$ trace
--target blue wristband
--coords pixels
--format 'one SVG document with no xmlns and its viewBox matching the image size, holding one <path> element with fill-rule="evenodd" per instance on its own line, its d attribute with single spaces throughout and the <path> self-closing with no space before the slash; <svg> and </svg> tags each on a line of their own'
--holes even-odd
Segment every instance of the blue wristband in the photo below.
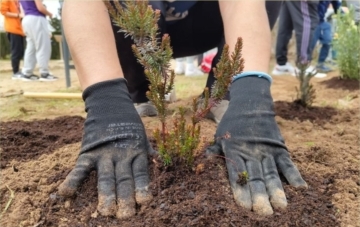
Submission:
<svg viewBox="0 0 360 227">
<path fill-rule="evenodd" d="M 243 77 L 253 76 L 262 78 L 267 79 L 271 84 L 272 82 L 272 77 L 266 73 L 261 72 L 257 71 L 248 71 L 246 72 L 245 72 L 238 74 L 233 77 L 232 83 L 233 83 L 237 80 Z"/>
</svg>

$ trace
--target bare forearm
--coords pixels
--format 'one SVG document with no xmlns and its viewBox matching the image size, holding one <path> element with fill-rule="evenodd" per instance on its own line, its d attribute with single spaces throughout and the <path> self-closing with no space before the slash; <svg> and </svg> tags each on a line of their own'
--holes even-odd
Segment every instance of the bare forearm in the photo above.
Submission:
<svg viewBox="0 0 360 227">
<path fill-rule="evenodd" d="M 36 8 L 43 14 L 49 16 L 53 15 L 42 5 L 42 6 Z"/>
<path fill-rule="evenodd" d="M 225 36 L 226 42 L 230 47 L 230 51 L 232 51 L 234 47 L 238 37 L 242 37 L 243 41 L 243 56 L 245 60 L 245 64 L 244 71 L 259 71 L 268 72 L 271 50 L 271 33 L 269 25 L 264 1 L 256 0 L 243 0 L 241 1 L 219 1 L 220 8 L 224 24 Z"/>
<path fill-rule="evenodd" d="M 35 0 L 35 3 L 38 10 L 45 15 L 50 16 L 48 17 L 52 17 L 52 14 L 48 11 L 44 5 L 43 6 L 42 0 Z"/>
<path fill-rule="evenodd" d="M 7 17 L 19 18 L 20 17 L 20 13 L 7 12 L 3 15 Z"/>
<path fill-rule="evenodd" d="M 114 35 L 112 31 L 110 19 L 106 7 L 102 1 L 75 1 L 69 0 L 64 3 L 62 13 L 63 23 L 67 41 L 68 41 L 72 57 L 76 67 L 81 86 L 84 89 L 89 86 L 98 82 L 123 77 L 117 54 Z M 79 9 L 81 9 L 81 16 L 79 16 Z"/>
<path fill-rule="evenodd" d="M 10 5 L 8 1 L 2 1 L 0 7 L 0 11 L 3 16 L 7 17 L 16 18 L 20 17 L 20 12 L 18 12 L 11 10 Z"/>
<path fill-rule="evenodd" d="M 50 18 L 52 15 L 52 13 L 47 10 L 46 10 L 45 6 L 43 9 L 39 10 L 39 11 L 45 15 L 49 16 Z"/>
</svg>

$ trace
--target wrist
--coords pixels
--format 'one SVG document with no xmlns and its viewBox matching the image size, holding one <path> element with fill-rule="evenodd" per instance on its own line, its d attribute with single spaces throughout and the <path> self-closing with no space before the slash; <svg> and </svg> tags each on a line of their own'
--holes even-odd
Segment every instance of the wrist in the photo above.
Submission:
<svg viewBox="0 0 360 227">
<path fill-rule="evenodd" d="M 88 151 L 98 146 L 121 140 L 125 144 L 128 138 L 135 135 L 141 137 L 145 134 L 143 125 L 140 117 L 137 113 L 134 105 L 131 99 L 127 88 L 125 79 L 118 79 L 110 80 L 97 83 L 86 88 L 83 93 L 83 98 L 85 102 L 85 110 L 87 114 L 86 120 L 84 126 L 84 135 L 80 154 Z"/>
<path fill-rule="evenodd" d="M 120 78 L 118 79 L 108 80 L 94 84 L 85 89 L 82 96 L 85 103 L 85 111 L 89 113 L 90 109 L 91 114 L 95 114 L 101 116 L 115 114 L 121 114 L 127 112 L 132 112 L 136 113 L 136 111 L 127 88 L 127 84 L 126 79 Z"/>
<path fill-rule="evenodd" d="M 240 105 L 238 103 L 243 103 L 250 102 L 249 105 L 258 105 L 267 101 L 270 106 L 272 102 L 270 87 L 271 83 L 266 79 L 253 76 L 247 76 L 249 77 L 244 77 L 235 81 L 231 84 L 230 91 L 230 104 Z"/>
<path fill-rule="evenodd" d="M 243 72 L 234 76 L 232 82 L 232 83 L 241 78 L 248 77 L 257 77 L 261 78 L 266 79 L 271 83 L 272 83 L 272 78 L 269 74 L 257 71 L 245 71 L 247 72 Z"/>
</svg>

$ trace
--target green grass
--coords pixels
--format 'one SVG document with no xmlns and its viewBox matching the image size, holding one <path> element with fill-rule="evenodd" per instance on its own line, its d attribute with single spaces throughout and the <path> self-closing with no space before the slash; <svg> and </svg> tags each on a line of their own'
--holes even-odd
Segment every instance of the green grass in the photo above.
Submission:
<svg viewBox="0 0 360 227">
<path fill-rule="evenodd" d="M 315 145 L 315 142 L 310 142 L 312 141 L 308 142 L 305 142 L 305 145 L 311 147 Z"/>
<path fill-rule="evenodd" d="M 85 116 L 83 99 L 56 99 L 26 98 L 21 95 L 17 95 L 4 98 L 0 98 L 0 117 L 1 121 L 22 120 L 28 120 L 50 118 L 66 115 L 78 115 Z M 177 99 L 182 100 L 189 99 L 198 95 L 202 92 L 205 86 L 207 76 L 193 77 L 177 76 L 175 86 Z M 61 93 L 81 93 L 81 89 L 77 87 L 72 88 L 65 88 L 55 91 Z M 172 105 L 169 106 L 176 106 L 176 104 Z"/>
<path fill-rule="evenodd" d="M 71 88 L 66 88 L 58 90 L 57 92 L 62 93 L 82 93 L 82 91 L 80 87 L 69 87 Z"/>
<path fill-rule="evenodd" d="M 204 90 L 207 78 L 207 74 L 203 76 L 194 77 L 176 76 L 175 81 L 175 88 L 177 99 L 186 99 L 200 95 L 203 91 Z"/>
<path fill-rule="evenodd" d="M 82 99 L 42 99 L 26 98 L 22 96 L 14 96 L 8 98 L 4 101 L 3 99 L 0 106 L 2 110 L 0 113 L 0 117 L 1 121 L 22 120 L 28 120 L 37 119 L 50 118 L 62 115 L 84 115 L 84 105 Z"/>
</svg>

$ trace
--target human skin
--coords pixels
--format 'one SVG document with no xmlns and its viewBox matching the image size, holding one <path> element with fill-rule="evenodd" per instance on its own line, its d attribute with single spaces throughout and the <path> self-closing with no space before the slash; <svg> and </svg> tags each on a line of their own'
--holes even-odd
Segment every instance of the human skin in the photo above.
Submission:
<svg viewBox="0 0 360 227">
<path fill-rule="evenodd" d="M 71 54 L 75 64 L 82 89 L 84 90 L 90 86 L 98 83 L 124 77 L 119 61 L 114 37 L 109 16 L 107 9 L 102 1 L 75 1 L 71 0 L 64 3 L 62 17 L 66 38 L 70 48 Z M 225 37 L 226 42 L 232 52 L 239 37 L 242 37 L 243 41 L 242 57 L 245 59 L 245 66 L 244 71 L 251 71 L 266 72 L 269 68 L 271 41 L 270 30 L 264 1 L 219 1 L 220 10 L 223 18 Z M 103 161 L 109 161 L 104 153 L 100 155 Z M 68 188 L 66 185 L 62 189 L 63 193 Z M 81 18 L 79 15 L 79 9 L 81 9 Z"/>
<path fill-rule="evenodd" d="M 77 72 L 81 87 L 84 90 L 89 86 L 99 82 L 120 78 L 124 77 L 118 58 L 115 41 L 108 12 L 106 7 L 102 1 L 65 1 L 63 6 L 62 15 L 62 19 L 67 41 L 69 46 L 72 58 L 76 67 Z M 81 16 L 79 16 L 79 9 L 81 9 Z"/>
<path fill-rule="evenodd" d="M 65 1 L 63 8 L 63 23 L 66 36 L 77 71 L 82 89 L 99 82 L 124 77 L 117 55 L 115 41 L 112 30 L 108 13 L 106 7 L 102 1 Z M 243 57 L 246 61 L 244 71 L 256 71 L 267 72 L 269 65 L 271 49 L 271 34 L 265 7 L 264 1 L 219 1 L 220 10 L 223 18 L 226 42 L 229 46 L 231 52 L 234 48 L 238 37 L 242 37 L 244 45 L 242 51 Z M 81 9 L 82 16 L 79 18 L 79 9 Z M 95 30 L 99 35 L 94 35 Z M 96 20 L 93 19 L 96 13 Z"/>
<path fill-rule="evenodd" d="M 219 1 L 219 5 L 224 25 L 225 39 L 230 48 L 230 52 L 232 52 L 237 41 L 238 37 L 242 37 L 243 42 L 242 55 L 245 60 L 244 71 L 254 71 L 267 72 L 269 67 L 271 48 L 271 33 L 269 25 L 264 1 L 256 0 L 258 1 Z"/>
</svg>

